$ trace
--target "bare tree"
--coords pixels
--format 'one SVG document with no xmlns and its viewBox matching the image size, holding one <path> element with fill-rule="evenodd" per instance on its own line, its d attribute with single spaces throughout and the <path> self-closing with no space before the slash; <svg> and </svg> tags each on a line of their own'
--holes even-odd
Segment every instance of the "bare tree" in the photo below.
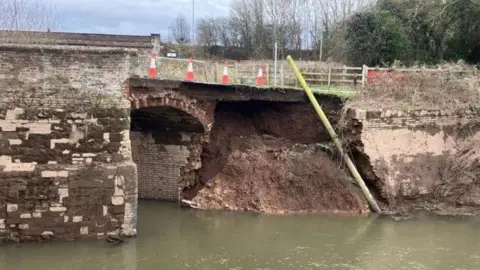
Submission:
<svg viewBox="0 0 480 270">
<path fill-rule="evenodd" d="M 288 50 L 319 49 L 320 37 L 324 36 L 325 46 L 324 54 L 329 54 L 329 48 L 341 49 L 345 40 L 341 39 L 345 23 L 352 14 L 377 0 L 231 0 L 231 12 L 229 18 L 211 20 L 207 17 L 200 21 L 197 29 L 197 35 L 203 44 L 219 44 L 242 47 L 248 56 L 270 57 L 275 42 L 277 41 L 281 56 Z M 336 42 L 340 44 L 332 44 Z"/>
<path fill-rule="evenodd" d="M 230 19 L 226 17 L 218 17 L 220 18 L 216 18 L 216 22 L 217 28 L 218 39 L 220 43 L 221 44 L 226 47 L 232 45 L 232 32 L 230 28 L 231 28 Z"/>
<path fill-rule="evenodd" d="M 264 14 L 265 16 L 264 7 L 264 0 L 251 0 L 250 5 L 251 5 L 252 19 L 254 23 L 253 28 L 253 41 L 255 45 L 253 48 L 255 55 L 260 56 L 265 55 L 266 49 L 270 44 L 271 48 L 271 41 L 267 43 L 265 39 L 265 25 Z"/>
<path fill-rule="evenodd" d="M 253 39 L 254 33 L 252 19 L 252 13 L 251 2 L 256 0 L 232 0 L 231 5 L 231 15 L 232 20 L 231 24 L 234 35 L 239 46 L 243 47 L 246 51 L 251 52 L 253 45 Z"/>
<path fill-rule="evenodd" d="M 180 14 L 175 18 L 175 19 L 171 25 L 170 28 L 171 33 L 173 38 L 175 42 L 181 45 L 184 45 L 190 42 L 190 27 L 185 16 Z"/>
<path fill-rule="evenodd" d="M 365 9 L 375 4 L 377 0 L 310 0 L 309 4 L 312 9 L 312 11 L 309 24 L 312 26 L 308 30 L 312 39 L 313 47 L 319 50 L 320 39 L 323 39 L 323 53 L 328 56 L 332 56 L 337 59 L 342 58 L 346 49 L 345 46 L 345 33 L 344 33 L 347 21 L 354 13 Z"/>
<path fill-rule="evenodd" d="M 215 45 L 217 45 L 219 38 L 218 31 L 219 27 L 217 23 L 217 19 L 216 18 L 212 16 L 207 16 L 209 17 L 202 18 L 198 21 L 197 26 L 197 38 L 200 43 L 200 44 L 204 45 L 208 47 Z"/>
<path fill-rule="evenodd" d="M 45 31 L 58 27 L 58 22 L 54 6 L 47 0 L 0 0 L 0 29 L 7 30 Z"/>
</svg>

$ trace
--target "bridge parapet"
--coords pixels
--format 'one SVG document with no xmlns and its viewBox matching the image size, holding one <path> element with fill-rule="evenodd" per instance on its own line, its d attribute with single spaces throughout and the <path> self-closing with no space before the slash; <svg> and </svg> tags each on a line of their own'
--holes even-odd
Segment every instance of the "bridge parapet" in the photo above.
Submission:
<svg viewBox="0 0 480 270">
<path fill-rule="evenodd" d="M 81 46 L 113 47 L 120 48 L 150 49 L 160 45 L 160 34 L 151 34 L 150 36 L 130 35 L 120 35 L 98 34 L 76 33 L 52 32 L 8 31 L 6 30 L 0 30 L 0 44 L 31 44 Z"/>
</svg>

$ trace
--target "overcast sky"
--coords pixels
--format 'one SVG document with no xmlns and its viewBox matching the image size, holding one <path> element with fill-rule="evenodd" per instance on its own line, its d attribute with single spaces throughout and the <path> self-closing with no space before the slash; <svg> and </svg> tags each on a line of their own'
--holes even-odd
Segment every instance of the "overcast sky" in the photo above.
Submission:
<svg viewBox="0 0 480 270">
<path fill-rule="evenodd" d="M 168 26 L 180 12 L 187 16 L 189 23 L 192 19 L 192 0 L 110 0 L 106 1 L 96 0 L 50 0 L 54 5 L 60 21 L 60 27 L 62 31 L 77 32 L 148 35 L 152 33 L 158 33 L 164 36 L 168 35 Z M 229 0 L 195 0 L 195 14 L 196 18 L 209 14 L 218 15 L 228 15 L 228 10 Z"/>
</svg>

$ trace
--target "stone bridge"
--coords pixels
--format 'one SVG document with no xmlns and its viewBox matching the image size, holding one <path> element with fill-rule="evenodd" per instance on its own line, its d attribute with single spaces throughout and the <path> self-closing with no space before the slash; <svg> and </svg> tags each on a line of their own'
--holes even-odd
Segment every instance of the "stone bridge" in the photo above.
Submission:
<svg viewBox="0 0 480 270">
<path fill-rule="evenodd" d="M 154 35 L 145 37 L 58 33 L 14 33 L 0 32 L 0 238 L 16 240 L 103 238 L 109 235 L 136 235 L 137 198 L 180 200 L 184 189 L 197 185 L 198 179 L 196 172 L 201 166 L 202 143 L 209 141 L 209 133 L 215 123 L 215 111 L 220 103 L 246 109 L 259 107 L 267 103 L 309 105 L 303 92 L 295 90 L 261 89 L 244 86 L 226 86 L 163 80 L 147 80 L 135 75 L 139 68 L 147 71 L 150 51 L 158 44 L 158 37 Z"/>
</svg>

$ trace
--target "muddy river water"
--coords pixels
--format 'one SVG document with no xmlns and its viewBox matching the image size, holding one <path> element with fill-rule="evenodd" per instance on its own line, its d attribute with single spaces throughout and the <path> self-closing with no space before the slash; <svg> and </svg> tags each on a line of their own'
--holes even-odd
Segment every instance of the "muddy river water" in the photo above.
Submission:
<svg viewBox="0 0 480 270">
<path fill-rule="evenodd" d="M 139 206 L 138 237 L 128 240 L 120 245 L 113 245 L 103 241 L 91 241 L 67 243 L 22 244 L 0 246 L 0 269 L 5 270 L 108 269 L 122 270 L 149 269 L 439 269 L 480 269 L 480 218 L 422 218 L 396 222 L 388 218 L 342 217 L 310 215 L 278 216 L 241 213 L 180 209 L 176 204 L 142 201 Z"/>
</svg>

